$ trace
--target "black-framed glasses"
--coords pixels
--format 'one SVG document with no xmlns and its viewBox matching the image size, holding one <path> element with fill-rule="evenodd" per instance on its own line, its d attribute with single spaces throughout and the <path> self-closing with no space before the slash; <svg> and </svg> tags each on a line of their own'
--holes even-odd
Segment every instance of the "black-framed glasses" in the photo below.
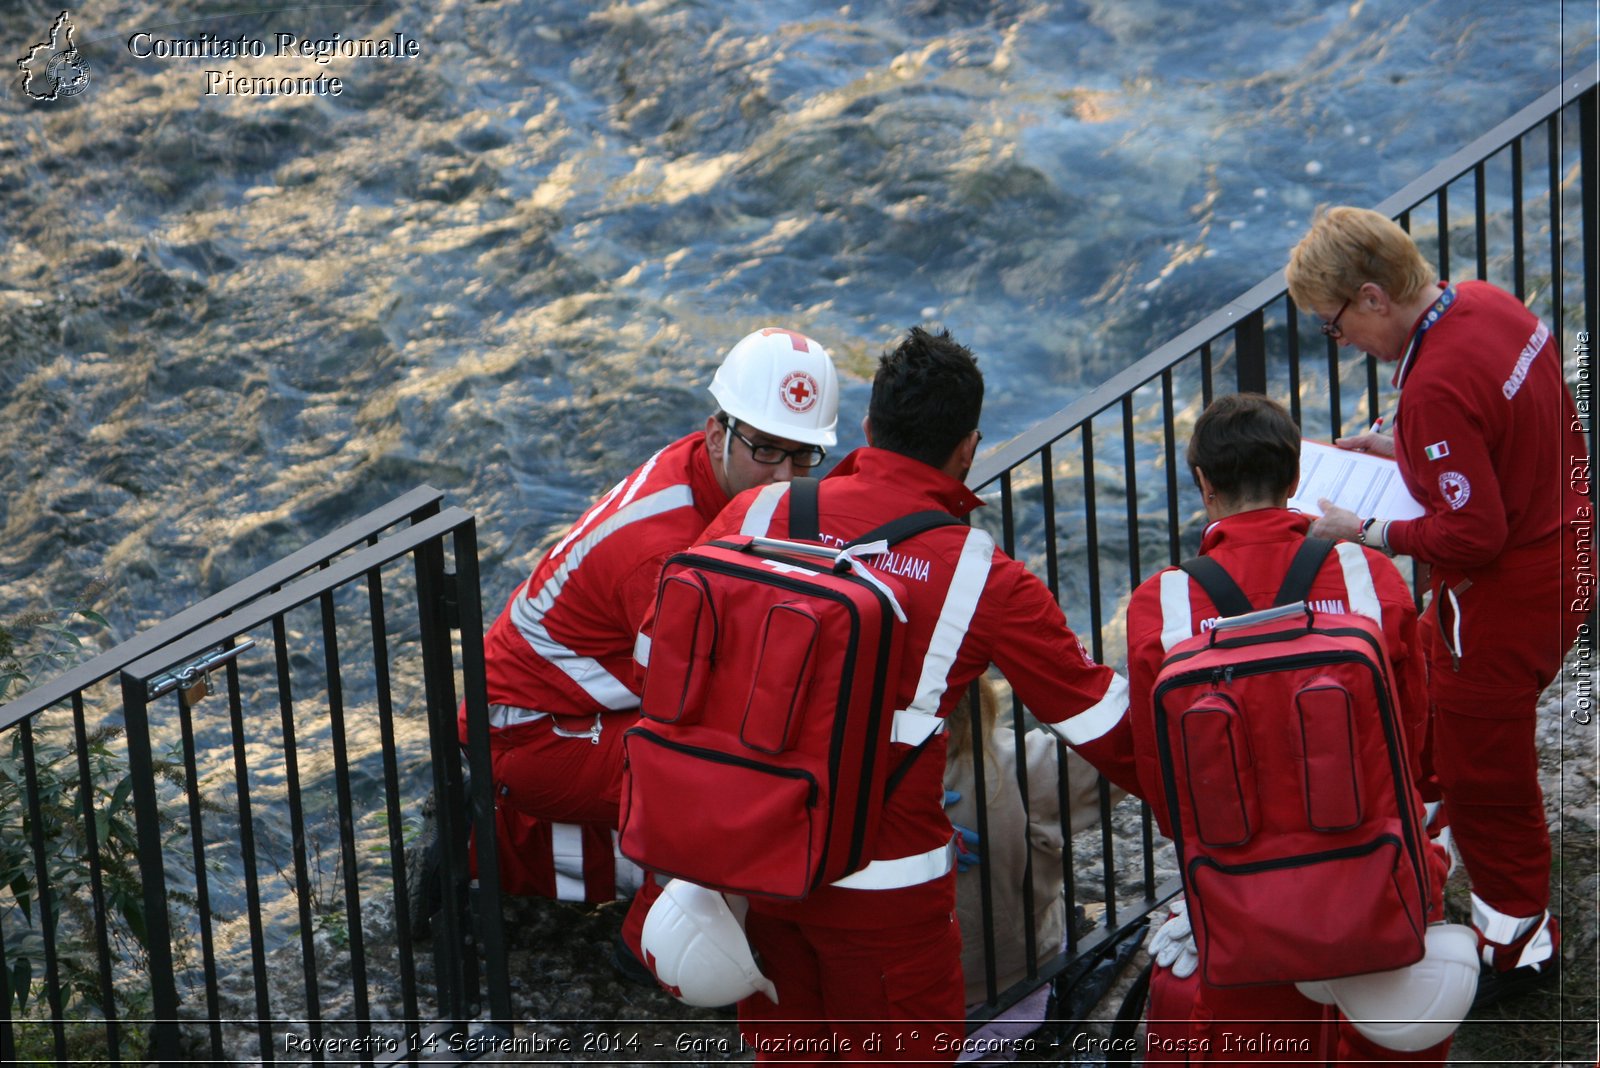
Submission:
<svg viewBox="0 0 1600 1068">
<path fill-rule="evenodd" d="M 737 430 L 731 420 L 724 420 L 723 425 L 727 431 L 743 443 L 750 451 L 754 461 L 764 465 L 778 465 L 786 459 L 792 459 L 794 466 L 808 468 L 814 467 L 822 463 L 826 457 L 826 451 L 822 446 L 808 445 L 793 449 L 787 449 L 774 444 L 758 443 L 752 441 Z"/>
<path fill-rule="evenodd" d="M 1336 341 L 1341 339 L 1343 335 L 1342 329 L 1339 325 L 1339 321 L 1354 298 L 1347 298 L 1333 318 L 1321 324 L 1321 333 L 1325 336 Z"/>
</svg>

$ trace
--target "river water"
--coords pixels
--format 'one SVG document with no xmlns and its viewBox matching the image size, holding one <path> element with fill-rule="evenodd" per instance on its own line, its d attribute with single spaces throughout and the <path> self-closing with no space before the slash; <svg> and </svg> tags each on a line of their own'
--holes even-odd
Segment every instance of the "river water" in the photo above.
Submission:
<svg viewBox="0 0 1600 1068">
<path fill-rule="evenodd" d="M 1373 204 L 1596 57 L 1594 4 L 1556 0 L 1220 0 L 1203 4 L 1140 0 L 888 0 L 876 3 L 394 1 L 361 8 L 283 7 L 261 15 L 205 17 L 178 3 L 123 1 L 71 13 L 92 82 L 74 98 L 30 105 L 13 85 L 0 115 L 0 502 L 0 618 L 72 602 L 94 575 L 110 581 L 94 602 L 120 640 L 421 482 L 479 516 L 487 610 L 494 612 L 546 543 L 600 490 L 709 411 L 704 385 L 724 349 L 749 330 L 772 323 L 805 331 L 831 348 L 845 375 L 840 454 L 857 443 L 873 358 L 912 322 L 942 322 L 978 352 L 987 377 L 986 440 L 1017 433 L 1278 268 L 1319 203 Z M 276 35 L 415 43 L 406 58 L 274 56 Z M 59 8 L 32 0 L 5 0 L 0 28 L 10 54 L 46 37 Z M 340 78 L 340 95 L 206 95 L 244 78 Z M 263 41 L 266 57 L 175 55 L 202 36 Z"/>
</svg>

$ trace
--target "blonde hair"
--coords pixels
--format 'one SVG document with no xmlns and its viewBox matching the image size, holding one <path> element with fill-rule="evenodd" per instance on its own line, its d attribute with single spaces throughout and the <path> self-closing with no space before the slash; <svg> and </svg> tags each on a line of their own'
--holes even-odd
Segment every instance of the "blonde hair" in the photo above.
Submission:
<svg viewBox="0 0 1600 1068">
<path fill-rule="evenodd" d="M 1365 282 L 1377 283 L 1394 301 L 1405 304 L 1436 283 L 1437 273 L 1421 254 L 1409 235 L 1388 217 L 1368 209 L 1340 206 L 1320 210 L 1311 228 L 1291 252 L 1286 274 L 1290 296 L 1302 311 L 1311 312 L 1315 306 L 1332 307 L 1356 295 Z"/>
</svg>

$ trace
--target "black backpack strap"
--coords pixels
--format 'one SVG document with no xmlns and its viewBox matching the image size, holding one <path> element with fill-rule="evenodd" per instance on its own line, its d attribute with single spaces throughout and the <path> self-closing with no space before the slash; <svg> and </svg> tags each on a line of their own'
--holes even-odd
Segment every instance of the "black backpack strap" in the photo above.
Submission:
<svg viewBox="0 0 1600 1068">
<path fill-rule="evenodd" d="M 882 525 L 850 541 L 847 548 L 881 540 L 893 545 L 929 530 L 944 526 L 964 526 L 963 521 L 946 512 L 931 510 L 906 515 Z"/>
<path fill-rule="evenodd" d="M 1307 537 L 1296 552 L 1273 603 L 1274 606 L 1290 605 L 1306 599 L 1325 561 L 1334 548 L 1334 542 L 1329 539 Z"/>
<path fill-rule="evenodd" d="M 1198 556 L 1182 562 L 1179 566 L 1197 583 L 1212 601 L 1221 616 L 1229 618 L 1250 613 L 1255 609 L 1236 582 L 1221 565 L 1208 557 Z"/>
<path fill-rule="evenodd" d="M 807 476 L 798 476 L 791 479 L 789 492 L 790 506 L 788 525 L 788 537 L 816 543 L 820 539 L 818 501 L 818 479 Z"/>
</svg>

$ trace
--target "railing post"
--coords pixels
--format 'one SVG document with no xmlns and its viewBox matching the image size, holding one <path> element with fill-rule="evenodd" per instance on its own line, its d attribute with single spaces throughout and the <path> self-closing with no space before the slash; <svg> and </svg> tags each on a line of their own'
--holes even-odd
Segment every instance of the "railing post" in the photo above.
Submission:
<svg viewBox="0 0 1600 1068">
<path fill-rule="evenodd" d="M 1235 329 L 1236 375 L 1237 387 L 1240 392 L 1267 393 L 1267 373 L 1264 318 L 1264 312 L 1259 308 L 1245 317 Z"/>
<path fill-rule="evenodd" d="M 152 1014 L 150 1059 L 157 1063 L 175 1063 L 179 1058 L 178 1012 L 179 1006 L 169 921 L 159 809 L 149 727 L 147 679 L 135 677 L 126 671 L 120 672 L 129 767 L 138 843 L 140 877 L 144 892 L 146 944 L 152 1000 Z"/>
</svg>

